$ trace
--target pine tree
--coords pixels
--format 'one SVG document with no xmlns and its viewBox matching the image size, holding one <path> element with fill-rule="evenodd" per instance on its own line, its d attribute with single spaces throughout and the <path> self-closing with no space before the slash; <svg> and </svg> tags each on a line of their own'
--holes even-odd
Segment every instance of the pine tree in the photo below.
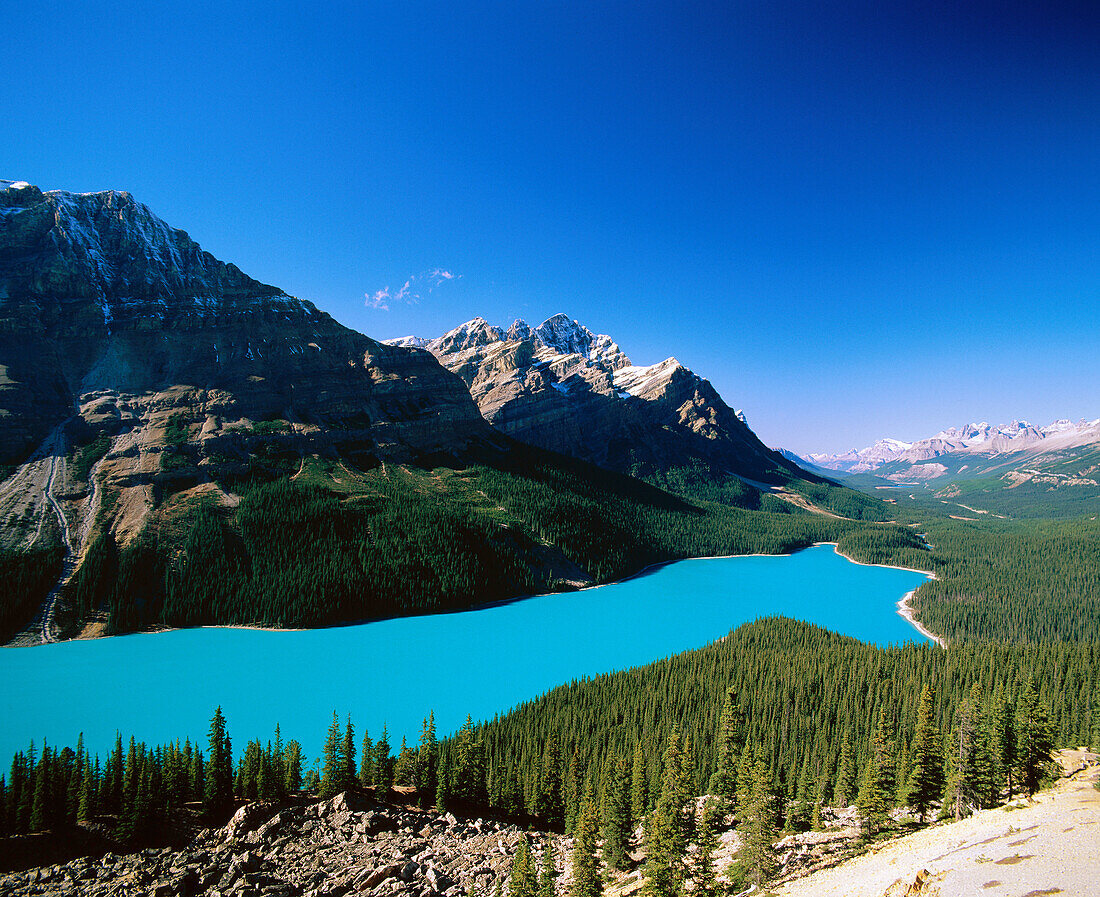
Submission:
<svg viewBox="0 0 1100 897">
<path fill-rule="evenodd" d="M 956 821 L 971 810 L 980 808 L 988 803 L 994 789 L 994 755 L 990 722 L 981 712 L 981 687 L 975 683 L 968 696 L 961 701 L 956 712 L 956 725 L 949 742 L 951 752 L 947 760 L 947 803 L 953 807 Z"/>
<path fill-rule="evenodd" d="M 931 804 L 942 795 L 944 784 L 944 759 L 942 753 L 942 736 L 935 726 L 933 716 L 934 697 L 931 687 L 926 685 L 922 690 L 913 742 L 912 766 L 908 783 L 908 802 L 917 812 L 923 824 Z"/>
<path fill-rule="evenodd" d="M 395 784 L 403 786 L 414 784 L 416 769 L 416 755 L 409 749 L 405 736 L 403 735 L 394 768 L 394 778 Z"/>
<path fill-rule="evenodd" d="M 87 767 L 81 782 L 81 787 L 77 811 L 77 821 L 90 821 L 96 813 L 96 791 L 95 787 L 96 775 L 92 768 Z"/>
<path fill-rule="evenodd" d="M 286 747 L 282 742 L 280 726 L 276 722 L 275 731 L 275 739 L 271 754 L 271 776 L 273 780 L 274 796 L 280 798 L 285 797 L 288 791 L 287 780 L 286 755 Z"/>
<path fill-rule="evenodd" d="M 203 753 L 196 748 L 193 753 L 191 765 L 188 775 L 189 795 L 191 800 L 203 800 L 205 795 L 205 765 Z"/>
<path fill-rule="evenodd" d="M 33 796 L 31 805 L 30 832 L 42 832 L 51 827 L 51 816 L 52 752 L 44 741 L 41 756 L 34 770 L 33 787 Z"/>
<path fill-rule="evenodd" d="M 975 682 L 971 688 L 970 701 L 975 713 L 975 730 L 971 777 L 968 785 L 976 807 L 983 808 L 995 806 L 998 802 L 1000 786 L 995 753 L 995 728 L 991 710 L 988 702 L 984 701 L 980 683 Z"/>
<path fill-rule="evenodd" d="M 645 894 L 649 897 L 676 897 L 681 891 L 685 875 L 684 856 L 687 843 L 687 826 L 684 808 L 687 798 L 684 788 L 681 735 L 678 728 L 674 727 L 669 736 L 664 758 L 661 791 L 655 809 L 647 821 L 646 834 Z"/>
<path fill-rule="evenodd" d="M 387 794 L 393 783 L 393 759 L 391 755 L 391 748 L 388 738 L 388 728 L 384 725 L 378 741 L 375 745 L 374 756 L 374 783 L 379 795 Z"/>
<path fill-rule="evenodd" d="M 285 786 L 288 793 L 295 794 L 302 788 L 303 782 L 302 776 L 303 758 L 301 746 L 298 741 L 292 740 L 287 743 L 285 751 Z"/>
<path fill-rule="evenodd" d="M 1016 729 L 1018 737 L 1017 758 L 1020 781 L 1030 799 L 1038 789 L 1044 771 L 1043 766 L 1050 761 L 1054 742 L 1054 730 L 1047 707 L 1040 701 L 1033 679 L 1029 678 L 1018 699 L 1016 721 Z"/>
<path fill-rule="evenodd" d="M 1014 706 L 1005 693 L 1003 687 L 999 686 L 993 700 L 992 725 L 992 750 L 995 769 L 998 771 L 1007 788 L 1007 800 L 1012 801 L 1014 789 L 1014 778 L 1017 761 L 1017 738 Z"/>
<path fill-rule="evenodd" d="M 610 868 L 625 872 L 629 863 L 628 851 L 631 832 L 630 827 L 630 770 L 625 758 L 619 758 L 604 789 L 603 836 L 603 859 Z"/>
<path fill-rule="evenodd" d="M 763 761 L 757 761 L 751 767 L 747 798 L 741 812 L 741 826 L 743 845 L 739 855 L 739 862 L 747 878 L 759 888 L 774 872 L 776 861 L 773 843 L 776 835 L 773 785 L 768 767 Z"/>
<path fill-rule="evenodd" d="M 374 786 L 375 749 L 373 741 L 369 735 L 369 731 L 364 730 L 360 756 L 359 770 L 360 782 L 364 788 Z"/>
<path fill-rule="evenodd" d="M 708 792 L 730 802 L 734 801 L 737 791 L 737 775 L 739 759 L 743 749 L 745 721 L 740 705 L 736 702 L 734 689 L 729 689 L 725 698 L 717 736 L 717 753 L 716 768 L 709 784 Z"/>
<path fill-rule="evenodd" d="M 341 752 L 344 765 L 340 779 L 340 790 L 346 790 L 352 788 L 356 781 L 355 743 L 354 738 L 354 729 L 349 713 L 346 720 L 346 727 Z"/>
<path fill-rule="evenodd" d="M 538 887 L 536 897 L 555 897 L 556 891 L 555 885 L 557 874 L 553 854 L 553 839 L 548 839 L 543 851 L 542 860 L 538 881 Z"/>
<path fill-rule="evenodd" d="M 565 820 L 563 759 L 556 734 L 552 732 L 548 737 L 544 751 L 539 788 L 538 806 L 541 815 L 548 828 L 559 831 L 564 829 Z"/>
<path fill-rule="evenodd" d="M 322 765 L 320 787 L 320 798 L 325 799 L 330 798 L 340 792 L 344 774 L 346 770 L 346 764 L 342 754 L 344 741 L 341 735 L 338 715 L 334 709 L 332 720 L 328 728 L 322 754 Z"/>
<path fill-rule="evenodd" d="M 104 792 L 104 812 L 118 814 L 121 810 L 124 774 L 124 759 L 121 734 L 116 731 L 116 739 L 114 748 L 108 758 Z"/>
<path fill-rule="evenodd" d="M 441 752 L 438 763 L 435 802 L 436 809 L 440 814 L 449 812 L 452 800 L 450 784 L 450 769 L 449 754 Z"/>
<path fill-rule="evenodd" d="M 415 783 L 421 808 L 426 809 L 430 804 L 430 793 L 435 789 L 438 751 L 435 728 L 434 712 L 430 712 L 423 722 L 421 735 L 416 757 L 415 778 Z"/>
<path fill-rule="evenodd" d="M 597 836 L 598 822 L 594 791 L 590 779 L 583 796 L 576 824 L 572 862 L 573 879 L 571 893 L 571 897 L 600 897 L 603 889 L 599 869 L 599 860 L 597 854 Z"/>
<path fill-rule="evenodd" d="M 522 835 L 514 855 L 506 892 L 507 897 L 537 897 L 537 873 L 526 835 Z"/>
<path fill-rule="evenodd" d="M 718 846 L 717 823 L 721 812 L 717 800 L 709 797 L 702 807 L 702 817 L 699 827 L 696 852 L 693 856 L 691 866 L 691 877 L 693 882 L 692 897 L 717 897 L 719 890 L 714 862 L 714 854 Z"/>
<path fill-rule="evenodd" d="M 884 712 L 880 712 L 879 721 L 874 734 L 856 802 L 864 830 L 867 835 L 873 835 L 888 821 L 895 784 L 892 752 L 894 747 L 887 736 Z"/>
<path fill-rule="evenodd" d="M 641 743 L 637 741 L 634 746 L 630 783 L 631 805 L 631 829 L 635 828 L 642 820 L 646 813 L 648 793 L 647 766 Z"/>
<path fill-rule="evenodd" d="M 565 781 L 563 789 L 564 799 L 565 832 L 569 835 L 573 831 L 583 798 L 584 765 L 580 758 L 578 747 L 575 745 L 566 768 Z"/>
<path fill-rule="evenodd" d="M 452 798 L 468 806 L 479 806 L 484 803 L 486 796 L 486 773 L 483 747 L 476 733 L 472 719 L 469 715 L 458 735 L 452 764 L 450 785 Z"/>
<path fill-rule="evenodd" d="M 208 735 L 208 760 L 205 771 L 204 812 L 209 822 L 216 825 L 222 824 L 231 812 L 233 804 L 233 769 L 231 743 L 225 720 L 219 705 L 212 718 Z"/>
</svg>

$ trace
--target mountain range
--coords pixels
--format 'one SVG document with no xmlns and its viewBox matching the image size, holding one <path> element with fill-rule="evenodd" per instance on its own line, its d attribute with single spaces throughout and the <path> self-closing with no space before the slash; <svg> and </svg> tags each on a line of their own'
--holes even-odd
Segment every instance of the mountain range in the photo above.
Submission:
<svg viewBox="0 0 1100 897">
<path fill-rule="evenodd" d="M 26 609 L 14 605 L 37 593 L 42 637 L 106 613 L 109 632 L 163 623 L 252 622 L 298 625 L 429 611 L 542 590 L 610 580 L 660 559 L 737 549 L 781 550 L 830 536 L 805 510 L 881 520 L 884 505 L 807 473 L 762 443 L 708 382 L 672 359 L 636 367 L 615 342 L 560 314 L 533 328 L 518 320 L 506 332 L 478 318 L 436 339 L 380 342 L 340 324 L 324 312 L 215 258 L 125 192 L 45 192 L 25 182 L 0 181 L 0 550 L 8 559 L 39 552 L 21 568 L 33 579 L 0 585 L 0 630 Z M 56 565 L 57 584 L 43 597 L 40 572 Z M 771 511 L 749 518 L 729 514 L 732 507 Z M 57 623 L 55 609 L 68 609 L 69 623 Z"/>
<path fill-rule="evenodd" d="M 664 482 L 673 470 L 691 469 L 717 479 L 735 477 L 744 482 L 763 482 L 768 489 L 806 476 L 795 464 L 763 445 L 745 422 L 744 415 L 730 408 L 710 383 L 671 357 L 650 366 L 636 366 L 610 336 L 595 333 L 564 314 L 556 314 L 534 328 L 518 319 L 506 330 L 477 317 L 434 339 L 412 337 L 390 340 L 389 344 L 425 349 L 465 382 L 483 417 L 499 430 L 519 440 L 587 461 L 611 470 Z"/>
<path fill-rule="evenodd" d="M 805 459 L 820 468 L 846 473 L 871 472 L 894 462 L 906 462 L 917 465 L 944 455 L 964 453 L 990 457 L 1025 452 L 1033 456 L 1085 447 L 1100 443 L 1100 419 L 1089 421 L 1083 419 L 1075 423 L 1067 419 L 1061 419 L 1041 428 L 1021 419 L 1002 426 L 993 426 L 984 421 L 946 429 L 933 436 L 912 443 L 884 437 L 866 448 L 836 454 L 810 453 Z"/>
<path fill-rule="evenodd" d="M 998 427 L 982 422 L 946 429 L 929 438 L 910 443 L 886 438 L 866 448 L 839 454 L 812 454 L 799 462 L 810 472 L 840 477 L 845 484 L 874 493 L 897 486 L 910 487 L 913 500 L 924 495 L 968 513 L 998 513 L 1011 516 L 1073 516 L 1100 512 L 1100 419 L 1073 421 L 1063 419 L 1041 427 L 1019 419 Z"/>
</svg>

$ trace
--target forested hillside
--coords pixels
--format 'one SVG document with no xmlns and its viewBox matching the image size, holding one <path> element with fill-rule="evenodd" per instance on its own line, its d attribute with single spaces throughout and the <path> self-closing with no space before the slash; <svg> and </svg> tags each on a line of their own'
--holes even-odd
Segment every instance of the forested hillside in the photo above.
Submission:
<svg viewBox="0 0 1100 897">
<path fill-rule="evenodd" d="M 900 527 L 867 525 L 806 512 L 776 498 L 751 491 L 758 511 L 714 501 L 688 499 L 553 453 L 517 445 L 464 468 L 387 465 L 358 469 L 349 461 L 304 459 L 295 475 L 242 479 L 166 494 L 158 511 L 159 524 L 121 548 L 107 530 L 98 533 L 67 592 L 74 626 L 100 608 L 107 609 L 109 632 L 124 632 L 157 624 L 262 623 L 279 626 L 310 626 L 453 609 L 552 590 L 613 581 L 653 563 L 692 556 L 788 552 L 821 541 L 843 540 L 864 529 L 866 543 L 919 549 L 919 539 Z"/>
<path fill-rule="evenodd" d="M 909 807 L 917 816 L 941 805 L 945 814 L 965 812 L 1040 788 L 1052 747 L 1100 742 L 1100 644 L 1086 643 L 1037 646 L 961 645 L 946 651 L 926 645 L 881 649 L 797 621 L 775 618 L 744 625 L 716 643 L 638 668 L 566 684 L 487 723 L 468 722 L 459 732 L 439 741 L 428 711 L 417 744 L 403 737 L 398 749 L 383 725 L 334 713 L 316 764 L 275 725 L 268 741 L 253 739 L 234 753 L 228 721 L 216 710 L 205 742 L 185 740 L 155 747 L 119 737 L 106 757 L 94 756 L 79 740 L 74 747 L 31 746 L 14 757 L 9 777 L 0 777 L 0 833 L 16 834 L 94 821 L 124 839 L 150 838 L 189 802 L 201 801 L 206 821 L 221 825 L 239 800 L 282 799 L 304 787 L 326 797 L 347 789 L 368 789 L 383 800 L 395 784 L 407 787 L 401 799 L 467 814 L 490 814 L 576 835 L 574 870 L 586 850 L 596 855 L 596 830 L 603 834 L 602 859 L 612 868 L 628 868 L 634 828 L 645 819 L 646 876 L 659 878 L 664 867 L 697 876 L 701 867 L 680 864 L 687 838 L 706 840 L 697 818 L 681 810 L 693 795 L 715 795 L 719 815 L 732 814 L 743 831 L 742 873 L 766 878 L 773 834 L 782 827 L 795 832 L 819 824 L 822 807 L 855 805 L 868 834 L 889 826 L 892 806 Z"/>
</svg>

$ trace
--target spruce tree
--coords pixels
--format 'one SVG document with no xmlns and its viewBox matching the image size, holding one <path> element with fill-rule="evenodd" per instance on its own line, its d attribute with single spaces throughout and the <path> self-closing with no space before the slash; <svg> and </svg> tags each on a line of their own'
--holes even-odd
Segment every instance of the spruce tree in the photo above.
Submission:
<svg viewBox="0 0 1100 897">
<path fill-rule="evenodd" d="M 944 785 L 944 760 L 942 752 L 942 736 L 935 726 L 933 715 L 934 696 L 931 687 L 926 685 L 922 690 L 913 742 L 912 766 L 908 783 L 908 803 L 915 809 L 923 823 L 932 804 L 941 796 Z"/>
<path fill-rule="evenodd" d="M 868 835 L 873 835 L 888 821 L 895 784 L 894 773 L 893 746 L 887 735 L 884 711 L 880 712 L 879 721 L 873 736 L 856 803 L 864 831 Z"/>
<path fill-rule="evenodd" d="M 231 812 L 233 804 L 233 794 L 232 790 L 233 774 L 231 743 L 225 720 L 219 705 L 212 718 L 208 734 L 208 760 L 205 771 L 204 810 L 208 822 L 215 825 L 221 825 Z"/>
<path fill-rule="evenodd" d="M 537 897 L 537 873 L 534 860 L 531 854 L 527 837 L 524 833 L 521 838 L 513 858 L 506 891 L 507 897 Z"/>
<path fill-rule="evenodd" d="M 775 829 L 774 790 L 768 766 L 762 761 L 756 761 L 749 772 L 749 786 L 746 790 L 747 798 L 741 812 L 741 826 L 743 845 L 739 854 L 739 862 L 748 879 L 759 888 L 772 875 L 776 863 L 774 847 Z"/>
<path fill-rule="evenodd" d="M 1091 751 L 1096 752 L 1100 752 L 1100 690 L 1094 696 L 1093 700 L 1089 731 L 1089 746 Z"/>
<path fill-rule="evenodd" d="M 33 796 L 31 805 L 30 824 L 30 833 L 45 831 L 52 826 L 51 809 L 52 796 L 51 792 L 52 778 L 52 751 L 44 741 L 40 759 L 34 770 Z"/>
<path fill-rule="evenodd" d="M 563 760 L 557 736 L 552 731 L 547 740 L 544 752 L 539 787 L 538 806 L 539 812 L 548 828 L 559 831 L 564 830 L 565 818 L 564 793 L 564 777 Z"/>
<path fill-rule="evenodd" d="M 632 761 L 630 787 L 631 801 L 631 829 L 635 828 L 642 820 L 647 810 L 648 789 L 647 768 L 646 760 L 640 742 L 635 742 Z"/>
<path fill-rule="evenodd" d="M 572 860 L 573 881 L 571 891 L 571 897 L 600 897 L 603 889 L 599 868 L 599 859 L 597 855 L 597 839 L 598 819 L 593 786 L 590 779 L 582 799 L 576 824 Z"/>
<path fill-rule="evenodd" d="M 374 776 L 375 754 L 374 743 L 368 731 L 364 730 L 360 756 L 359 771 L 360 783 L 364 788 L 374 786 Z"/>
<path fill-rule="evenodd" d="M 616 762 L 610 777 L 604 788 L 603 838 L 603 858 L 610 868 L 622 871 L 628 869 L 629 859 L 628 854 L 631 831 L 630 826 L 630 770 L 625 758 L 619 758 Z"/>
<path fill-rule="evenodd" d="M 1054 730 L 1047 707 L 1040 701 L 1033 679 L 1029 678 L 1018 699 L 1016 719 L 1017 742 L 1017 759 L 1020 781 L 1030 799 L 1038 789 L 1044 770 L 1044 765 L 1050 761 L 1054 742 Z"/>
<path fill-rule="evenodd" d="M 731 689 L 726 693 L 717 737 L 717 750 L 716 769 L 710 781 L 708 790 L 712 794 L 732 803 L 736 795 L 738 765 L 744 742 L 744 716 L 739 704 L 735 701 L 735 691 Z"/>
<path fill-rule="evenodd" d="M 331 798 L 340 791 L 346 765 L 342 755 L 343 741 L 337 714 L 334 709 L 332 720 L 328 728 L 322 754 L 322 764 L 320 786 L 320 797 L 324 799 Z"/>
<path fill-rule="evenodd" d="M 383 795 L 387 793 L 393 784 L 393 759 L 391 755 L 391 746 L 388 739 L 388 729 L 384 723 L 381 735 L 375 745 L 374 754 L 374 783 L 379 794 Z"/>
<path fill-rule="evenodd" d="M 553 838 L 548 838 L 543 850 L 542 859 L 538 881 L 538 887 L 536 897 L 555 897 L 556 891 L 555 885 L 557 874 L 553 853 Z"/>
<path fill-rule="evenodd" d="M 687 843 L 687 827 L 684 806 L 687 799 L 684 789 L 681 736 L 678 728 L 674 727 L 670 733 L 664 759 L 661 790 L 656 807 L 647 821 L 646 836 L 645 897 L 675 897 L 680 893 L 685 876 L 684 855 Z"/>
<path fill-rule="evenodd" d="M 344 790 L 352 788 L 356 781 L 355 743 L 354 738 L 354 730 L 350 715 L 348 713 L 341 754 L 344 764 L 340 781 L 340 789 Z"/>
<path fill-rule="evenodd" d="M 696 844 L 697 849 L 691 860 L 691 877 L 693 882 L 692 897 L 717 897 L 719 889 L 714 861 L 714 854 L 718 846 L 717 824 L 721 813 L 719 806 L 720 799 L 708 798 L 703 806 Z"/>
<path fill-rule="evenodd" d="M 1016 765 L 1017 765 L 1017 737 L 1014 706 L 1000 684 L 994 696 L 992 718 L 992 750 L 995 769 L 999 772 L 1007 790 L 1006 800 L 1011 801 L 1013 797 Z"/>
<path fill-rule="evenodd" d="M 434 714 L 434 710 L 424 719 L 416 757 L 415 779 L 414 783 L 418 792 L 418 799 L 422 809 L 426 809 L 430 804 L 430 793 L 435 789 L 438 751 L 436 736 Z"/>
</svg>

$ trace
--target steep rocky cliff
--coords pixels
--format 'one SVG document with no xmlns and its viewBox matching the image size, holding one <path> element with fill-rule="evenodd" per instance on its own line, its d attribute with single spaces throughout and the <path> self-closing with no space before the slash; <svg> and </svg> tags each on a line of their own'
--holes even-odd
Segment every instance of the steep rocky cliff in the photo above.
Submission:
<svg viewBox="0 0 1100 897">
<path fill-rule="evenodd" d="M 808 476 L 790 461 L 766 447 L 709 383 L 672 358 L 650 366 L 635 366 L 610 336 L 596 334 L 560 313 L 534 328 L 519 319 L 506 331 L 478 317 L 435 339 L 403 338 L 391 344 L 424 347 L 465 382 L 487 421 L 517 439 L 636 476 L 660 475 L 676 468 L 703 468 L 716 476 L 732 475 L 776 485 Z"/>
<path fill-rule="evenodd" d="M 181 230 L 173 229 L 125 192 L 81 194 L 42 190 L 23 182 L 0 182 L 0 466 L 26 463 L 0 489 L 0 545 L 20 546 L 55 538 L 68 522 L 78 523 L 85 536 L 96 484 L 89 468 L 95 463 L 99 486 L 109 487 L 122 531 L 137 532 L 151 508 L 157 483 L 180 478 L 201 482 L 220 472 L 246 469 L 257 457 L 341 450 L 369 463 L 453 454 L 494 438 L 462 384 L 428 353 L 387 346 L 343 326 L 311 304 L 257 281 L 205 252 Z M 47 505 L 49 494 L 58 497 L 56 524 Z"/>
<path fill-rule="evenodd" d="M 453 450 L 486 433 L 461 385 L 425 354 L 386 346 L 339 324 L 311 304 L 256 281 L 205 252 L 183 232 L 170 227 L 125 192 L 79 194 L 42 190 L 27 184 L 0 181 L 0 412 L 6 424 L 0 431 L 0 463 L 23 460 L 59 423 L 94 406 L 89 418 L 96 427 L 120 429 L 169 404 L 186 412 L 189 426 L 201 427 L 204 439 L 216 438 L 237 422 L 279 419 L 372 443 L 380 455 Z"/>
</svg>

